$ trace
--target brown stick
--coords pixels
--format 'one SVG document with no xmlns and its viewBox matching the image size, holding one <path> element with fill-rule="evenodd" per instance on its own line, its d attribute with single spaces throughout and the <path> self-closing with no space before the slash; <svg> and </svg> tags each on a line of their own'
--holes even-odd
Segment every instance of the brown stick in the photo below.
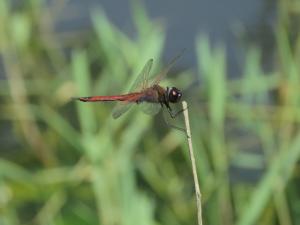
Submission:
<svg viewBox="0 0 300 225">
<path fill-rule="evenodd" d="M 183 101 L 182 104 L 184 111 L 185 126 L 186 126 L 187 137 L 189 149 L 189 153 L 191 161 L 192 167 L 193 176 L 195 188 L 196 197 L 197 209 L 198 221 L 198 225 L 202 225 L 202 212 L 201 199 L 201 195 L 200 188 L 198 180 L 196 165 L 195 160 L 192 143 L 191 133 L 189 121 L 188 110 L 187 102 Z"/>
</svg>

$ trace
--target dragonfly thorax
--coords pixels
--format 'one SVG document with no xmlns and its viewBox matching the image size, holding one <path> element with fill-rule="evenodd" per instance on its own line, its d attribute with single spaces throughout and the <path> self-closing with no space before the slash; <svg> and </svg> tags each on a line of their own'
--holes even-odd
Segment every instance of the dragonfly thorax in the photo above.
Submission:
<svg viewBox="0 0 300 225">
<path fill-rule="evenodd" d="M 182 94 L 180 90 L 175 87 L 170 87 L 172 88 L 167 87 L 167 91 L 166 92 L 168 101 L 172 103 L 176 103 L 179 102 L 182 96 Z"/>
</svg>

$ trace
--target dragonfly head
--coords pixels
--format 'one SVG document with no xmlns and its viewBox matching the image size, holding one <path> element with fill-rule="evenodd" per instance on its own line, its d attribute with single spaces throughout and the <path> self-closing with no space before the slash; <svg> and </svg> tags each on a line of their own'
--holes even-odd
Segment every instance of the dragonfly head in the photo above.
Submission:
<svg viewBox="0 0 300 225">
<path fill-rule="evenodd" d="M 169 102 L 174 103 L 175 103 L 179 102 L 182 96 L 182 94 L 180 90 L 175 87 L 170 87 L 172 88 L 167 88 L 167 95 Z"/>
</svg>

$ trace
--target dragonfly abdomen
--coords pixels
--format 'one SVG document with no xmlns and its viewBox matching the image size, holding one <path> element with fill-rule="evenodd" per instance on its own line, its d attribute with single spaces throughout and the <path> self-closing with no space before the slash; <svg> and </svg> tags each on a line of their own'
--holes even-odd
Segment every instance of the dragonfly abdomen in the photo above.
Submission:
<svg viewBox="0 0 300 225">
<path fill-rule="evenodd" d="M 123 101 L 134 102 L 139 101 L 140 97 L 140 94 L 138 93 L 132 93 L 123 95 L 105 96 L 98 96 L 82 97 L 74 98 L 83 102 L 89 102 L 106 101 Z"/>
</svg>

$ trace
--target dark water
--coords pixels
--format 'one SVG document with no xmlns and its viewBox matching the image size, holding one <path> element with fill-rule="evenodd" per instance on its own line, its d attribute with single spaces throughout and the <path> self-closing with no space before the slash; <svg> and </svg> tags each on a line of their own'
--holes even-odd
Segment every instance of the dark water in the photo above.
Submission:
<svg viewBox="0 0 300 225">
<path fill-rule="evenodd" d="M 264 39 L 258 36 L 264 35 L 265 27 L 271 27 L 274 20 L 274 7 L 275 3 L 269 3 L 269 1 L 254 0 L 250 1 L 244 0 L 211 1 L 207 0 L 198 1 L 194 0 L 187 1 L 173 0 L 167 0 L 163 1 L 155 0 L 150 1 L 143 1 L 150 18 L 162 20 L 167 29 L 167 37 L 164 55 L 164 59 L 170 59 L 178 52 L 183 49 L 187 50 L 184 56 L 179 62 L 180 66 L 196 68 L 195 47 L 195 42 L 197 35 L 202 34 L 208 35 L 213 44 L 218 43 L 223 43 L 226 48 L 228 56 L 228 63 L 229 73 L 233 75 L 238 74 L 243 62 L 243 49 L 242 40 L 246 39 L 249 42 L 259 42 L 259 46 Z M 133 1 L 88 0 L 84 1 L 78 0 L 71 0 L 61 10 L 59 18 L 59 29 L 75 30 L 91 27 L 90 18 L 90 11 L 100 6 L 112 22 L 116 25 L 124 32 L 130 35 L 134 33 L 133 24 L 131 18 L 131 5 Z M 57 1 L 48 1 L 53 5 Z M 270 39 L 265 44 L 270 44 Z M 242 32 L 244 37 L 240 38 Z"/>
<path fill-rule="evenodd" d="M 272 53 L 274 46 L 273 28 L 276 17 L 276 2 L 269 0 L 229 0 L 223 1 L 211 0 L 191 0 L 187 1 L 175 0 L 153 1 L 142 1 L 150 18 L 162 20 L 167 30 L 167 38 L 164 53 L 164 59 L 167 61 L 183 49 L 186 49 L 185 54 L 178 63 L 180 67 L 196 68 L 195 42 L 196 38 L 200 33 L 208 36 L 213 46 L 217 43 L 221 43 L 226 47 L 228 72 L 232 76 L 239 75 L 243 67 L 244 57 L 244 51 L 247 45 L 254 43 L 259 46 L 263 53 L 263 67 L 267 69 L 272 69 Z M 46 0 L 47 4 L 47 8 L 52 14 L 58 32 L 70 32 L 83 31 L 92 29 L 91 18 L 91 11 L 98 8 L 102 8 L 110 20 L 125 33 L 133 37 L 135 33 L 131 15 L 131 5 L 140 0 L 124 0 L 120 1 L 100 0 Z M 11 0 L 12 4 L 17 8 L 25 3 L 21 0 Z"/>
</svg>

